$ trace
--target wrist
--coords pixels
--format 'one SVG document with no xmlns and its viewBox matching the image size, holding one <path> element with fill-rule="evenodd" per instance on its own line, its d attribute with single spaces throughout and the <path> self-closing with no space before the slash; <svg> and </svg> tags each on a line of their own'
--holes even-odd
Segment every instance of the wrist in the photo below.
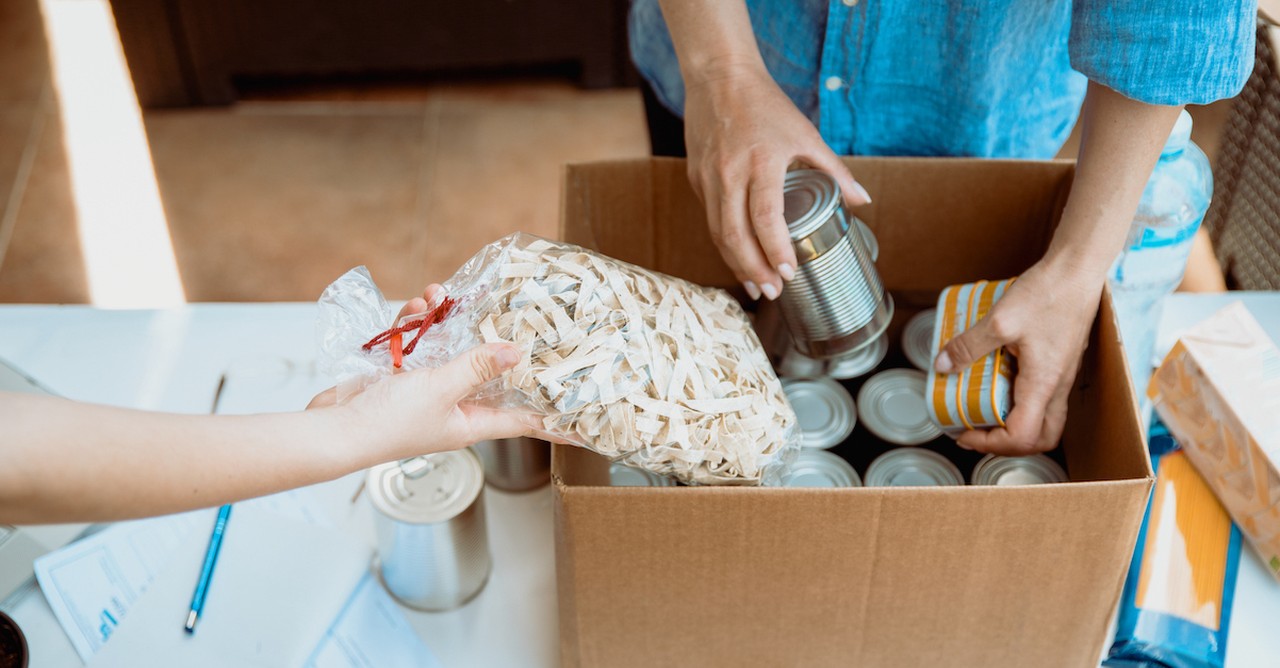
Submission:
<svg viewBox="0 0 1280 668">
<path fill-rule="evenodd" d="M 737 86 L 744 80 L 755 81 L 768 76 L 767 70 L 758 53 L 741 54 L 737 53 L 721 53 L 713 55 L 705 54 L 681 60 L 681 71 L 687 91 L 694 91 L 706 89 L 714 90 Z"/>
</svg>

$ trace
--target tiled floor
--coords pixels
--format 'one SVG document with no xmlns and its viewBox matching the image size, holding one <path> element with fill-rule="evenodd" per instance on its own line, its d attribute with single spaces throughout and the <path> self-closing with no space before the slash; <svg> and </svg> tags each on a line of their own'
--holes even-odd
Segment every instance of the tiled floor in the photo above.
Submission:
<svg viewBox="0 0 1280 668">
<path fill-rule="evenodd" d="M 555 234 L 561 164 L 565 162 L 643 156 L 648 151 L 641 104 L 636 90 L 585 92 L 555 81 L 476 85 L 386 86 L 338 90 L 311 89 L 260 97 L 228 108 L 146 112 L 144 120 L 161 197 L 186 295 L 190 301 L 312 300 L 334 278 L 353 265 L 367 264 L 389 296 L 407 298 L 429 281 L 444 279 L 481 245 L 513 230 Z M 84 302 L 90 295 L 79 244 L 71 181 L 37 0 L 4 0 L 0 2 L 0 302 Z M 1198 141 L 1212 145 L 1226 106 L 1208 109 L 1197 129 Z"/>
</svg>

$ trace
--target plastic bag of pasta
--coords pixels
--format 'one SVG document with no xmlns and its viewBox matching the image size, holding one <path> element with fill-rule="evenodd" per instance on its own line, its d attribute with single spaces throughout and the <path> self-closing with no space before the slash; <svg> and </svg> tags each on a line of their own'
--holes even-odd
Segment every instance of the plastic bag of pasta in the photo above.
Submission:
<svg viewBox="0 0 1280 668">
<path fill-rule="evenodd" d="M 576 246 L 517 233 L 487 245 L 448 280 L 430 311 L 392 322 L 395 315 L 363 267 L 352 270 L 330 286 L 321 297 L 321 348 L 328 368 L 347 392 L 401 368 L 437 367 L 480 343 L 505 342 L 517 344 L 524 357 L 515 367 L 480 390 L 471 400 L 482 405 L 542 415 L 546 438 L 581 446 L 612 459 L 690 484 L 760 485 L 778 483 L 800 445 L 797 421 L 766 356 L 740 305 L 728 294 L 624 263 Z"/>
</svg>

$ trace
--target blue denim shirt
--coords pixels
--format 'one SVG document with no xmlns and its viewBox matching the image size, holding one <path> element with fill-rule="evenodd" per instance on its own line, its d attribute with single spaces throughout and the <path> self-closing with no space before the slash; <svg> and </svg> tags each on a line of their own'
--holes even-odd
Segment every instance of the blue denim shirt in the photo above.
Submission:
<svg viewBox="0 0 1280 668">
<path fill-rule="evenodd" d="M 1202 104 L 1237 94 L 1253 67 L 1256 0 L 1215 1 L 1159 0 L 896 0 L 746 0 L 756 39 L 770 74 L 838 154 L 1050 158 L 1056 154 L 1075 123 L 1089 78 L 1141 102 L 1167 105 Z M 685 94 L 674 50 L 657 0 L 633 0 L 629 23 L 632 59 L 664 105 L 682 116 Z"/>
</svg>

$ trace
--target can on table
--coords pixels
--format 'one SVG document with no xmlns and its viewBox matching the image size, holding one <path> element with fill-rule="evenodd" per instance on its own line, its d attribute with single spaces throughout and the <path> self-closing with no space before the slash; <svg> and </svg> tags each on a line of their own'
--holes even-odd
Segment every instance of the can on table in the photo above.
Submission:
<svg viewBox="0 0 1280 668">
<path fill-rule="evenodd" d="M 794 488 L 805 487 L 829 488 L 850 487 L 861 487 L 862 483 L 855 469 L 842 458 L 832 453 L 820 450 L 805 449 L 800 452 L 781 486 Z"/>
<path fill-rule="evenodd" d="M 957 373 L 945 374 L 931 372 L 928 377 L 927 404 L 930 415 L 944 432 L 955 434 L 972 429 L 1003 427 L 1012 405 L 1012 384 L 1016 369 L 1015 359 L 1002 347 L 978 360 L 971 366 Z M 1014 279 L 999 281 L 985 281 L 947 287 L 940 295 L 937 308 L 938 314 L 931 344 L 931 357 L 935 358 L 943 347 L 953 338 L 973 326 L 988 313 Z"/>
<path fill-rule="evenodd" d="M 788 173 L 784 184 L 784 214 L 798 262 L 794 279 L 788 282 L 779 299 L 783 314 L 797 349 L 809 357 L 826 359 L 852 352 L 871 343 L 885 331 L 893 315 L 893 299 L 884 289 L 858 224 L 844 211 L 838 186 L 828 174 L 816 170 L 797 170 Z"/>
<path fill-rule="evenodd" d="M 903 330 L 901 342 L 904 354 L 914 367 L 929 373 L 933 369 L 932 342 L 937 312 L 934 307 L 916 314 L 908 321 Z"/>
<path fill-rule="evenodd" d="M 671 478 L 642 469 L 625 465 L 614 461 L 610 466 L 610 486 L 621 487 L 671 487 L 676 485 Z"/>
<path fill-rule="evenodd" d="M 926 374 L 916 369 L 889 369 L 874 375 L 864 383 L 859 393 L 857 401 L 860 422 L 880 440 L 899 445 L 919 445 L 935 439 L 942 433 L 933 422 L 925 405 Z"/>
<path fill-rule="evenodd" d="M 545 441 L 528 437 L 512 438 L 479 442 L 473 446 L 482 463 L 486 485 L 500 490 L 512 492 L 530 491 L 548 484 L 550 480 L 550 444 Z"/>
<path fill-rule="evenodd" d="M 802 432 L 801 445 L 807 449 L 828 449 L 845 441 L 853 432 L 857 419 L 857 412 L 854 401 L 845 388 L 830 378 L 783 379 L 782 386 L 785 394 L 797 416 L 797 420 Z"/>
<path fill-rule="evenodd" d="M 916 487 L 939 486 L 961 486 L 965 484 L 964 478 L 959 469 L 947 458 L 933 451 L 921 448 L 905 447 L 888 451 L 873 460 L 866 472 L 866 487 Z"/>
<path fill-rule="evenodd" d="M 1067 473 L 1054 461 L 1045 455 L 1036 455 L 1017 457 L 1011 457 L 988 454 L 974 468 L 971 478 L 972 485 L 1018 485 L 1064 483 L 1068 481 Z"/>
<path fill-rule="evenodd" d="M 483 500 L 484 478 L 482 466 L 477 456 L 469 450 L 460 450 L 387 463 L 370 468 L 365 486 L 376 512 L 375 523 L 378 540 L 378 576 L 388 592 L 402 604 L 422 611 L 446 611 L 462 606 L 480 593 L 487 582 L 492 563 L 489 549 Z"/>
</svg>

